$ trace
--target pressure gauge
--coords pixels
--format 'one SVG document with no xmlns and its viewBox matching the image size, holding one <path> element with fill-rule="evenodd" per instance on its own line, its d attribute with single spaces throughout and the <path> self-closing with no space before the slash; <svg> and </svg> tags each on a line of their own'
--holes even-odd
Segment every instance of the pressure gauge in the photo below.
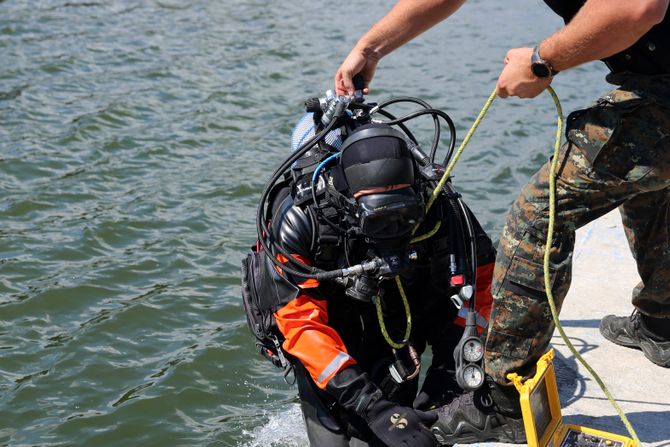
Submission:
<svg viewBox="0 0 670 447">
<path fill-rule="evenodd" d="M 466 319 L 466 327 L 460 340 L 454 351 L 454 355 L 457 384 L 465 391 L 474 391 L 484 384 L 485 376 L 483 368 L 484 352 L 484 347 L 482 339 L 478 335 L 476 324 L 476 312 L 469 309 Z"/>
<path fill-rule="evenodd" d="M 476 364 L 469 364 L 462 369 L 462 376 L 463 382 L 469 389 L 474 390 L 479 388 L 483 384 L 484 380 L 484 374 L 480 366 Z"/>
<path fill-rule="evenodd" d="M 469 337 L 463 345 L 463 357 L 466 361 L 471 362 L 477 362 L 483 357 L 484 349 L 483 345 L 481 341 L 478 337 Z"/>
</svg>

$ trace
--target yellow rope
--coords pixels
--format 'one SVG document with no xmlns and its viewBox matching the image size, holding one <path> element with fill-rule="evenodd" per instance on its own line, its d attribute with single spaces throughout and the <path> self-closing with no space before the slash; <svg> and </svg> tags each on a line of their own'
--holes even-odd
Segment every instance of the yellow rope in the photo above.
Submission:
<svg viewBox="0 0 670 447">
<path fill-rule="evenodd" d="M 549 222 L 547 240 L 544 256 L 544 278 L 545 288 L 554 324 L 566 345 L 574 356 L 587 370 L 598 384 L 603 392 L 615 409 L 626 428 L 636 444 L 640 445 L 640 441 L 635 431 L 624 413 L 616 402 L 611 393 L 599 376 L 577 351 L 568 338 L 558 318 L 558 314 L 552 292 L 549 270 L 549 260 L 555 223 L 556 179 L 556 171 L 563 130 L 563 113 L 559 99 L 552 87 L 548 87 L 547 90 L 555 104 L 558 116 L 553 158 L 550 166 L 549 183 Z M 451 172 L 497 95 L 496 89 L 494 89 L 448 165 L 440 181 L 430 197 L 426 207 L 426 214 L 431 207 L 449 178 Z M 377 311 L 383 333 L 388 343 L 393 347 L 398 349 L 404 346 L 408 339 L 411 331 L 411 318 L 407 299 L 399 277 L 395 276 L 396 282 L 400 291 L 408 318 L 408 324 L 402 345 L 394 343 L 390 338 L 384 326 L 379 299 L 377 299 Z M 416 238 L 413 242 L 427 239 L 438 231 L 439 224 L 430 232 Z M 412 235 L 417 230 L 418 224 L 413 230 Z"/>
<path fill-rule="evenodd" d="M 563 131 L 563 116 L 561 104 L 554 90 L 549 86 L 548 91 L 555 103 L 558 116 L 558 120 L 553 158 L 550 166 L 549 183 L 549 222 L 547 239 L 544 256 L 544 278 L 545 288 L 554 323 L 563 340 L 573 354 L 578 360 L 589 372 L 615 409 L 635 443 L 639 445 L 640 441 L 635 431 L 624 413 L 618 405 L 609 390 L 599 376 L 577 351 L 566 335 L 558 319 L 558 314 L 551 289 L 551 284 L 549 270 L 549 262 L 555 222 L 556 206 L 555 202 L 556 200 L 556 170 L 558 163 L 559 150 Z"/>
<path fill-rule="evenodd" d="M 563 130 L 563 113 L 559 99 L 552 87 L 546 88 L 555 103 L 558 117 L 554 153 L 550 167 L 549 182 L 549 224 L 544 256 L 544 278 L 545 288 L 554 324 L 566 345 L 574 356 L 587 370 L 598 384 L 603 392 L 615 409 L 635 443 L 640 446 L 640 441 L 630 422 L 613 397 L 611 393 L 599 376 L 577 351 L 568 338 L 558 318 L 558 314 L 552 292 L 549 270 L 549 260 L 555 223 L 556 193 L 555 179 L 559 153 Z M 494 89 L 448 165 L 440 181 L 430 197 L 426 207 L 426 214 L 431 207 L 449 178 L 451 172 L 497 95 L 496 89 Z M 408 318 L 408 323 L 402 344 L 396 344 L 390 338 L 384 326 L 379 299 L 376 300 L 378 317 L 380 321 L 383 333 L 387 341 L 393 348 L 400 349 L 407 342 L 411 329 L 411 318 L 407 299 L 399 277 L 395 276 L 396 282 L 400 291 Z M 417 237 L 413 242 L 426 239 L 436 233 L 440 226 L 437 226 L 427 234 Z M 417 230 L 418 224 L 413 230 L 412 235 Z"/>
<path fill-rule="evenodd" d="M 450 174 L 461 155 L 483 118 L 486 114 L 496 96 L 496 90 L 494 89 L 475 121 L 466 135 L 452 158 L 443 175 L 428 201 L 425 211 L 426 215 L 449 178 Z M 411 330 L 411 317 L 408 302 L 399 277 L 397 275 L 395 279 L 402 297 L 407 314 L 407 327 L 405 340 L 400 347 L 403 347 L 409 337 Z M 377 312 L 380 325 L 383 334 L 388 344 L 397 349 L 398 344 L 392 341 L 388 336 L 383 319 L 381 310 L 381 306 L 377 303 Z M 437 226 L 425 235 L 419 236 L 411 242 L 416 242 L 427 239 L 436 233 L 439 229 L 439 221 Z M 412 231 L 412 236 L 419 227 L 419 222 Z M 376 302 L 380 301 L 378 296 Z"/>
<path fill-rule="evenodd" d="M 549 202 L 550 206 L 548 234 L 544 257 L 544 276 L 545 288 L 554 323 L 563 340 L 577 360 L 587 369 L 615 409 L 635 443 L 639 445 L 640 441 L 635 431 L 627 418 L 600 377 L 576 350 L 565 333 L 560 323 L 551 288 L 549 269 L 549 260 L 555 221 L 555 210 L 556 192 L 555 179 L 559 153 L 563 130 L 563 114 L 560 102 L 552 86 L 546 89 L 554 101 L 558 115 L 554 154 L 550 168 L 549 183 Z M 455 164 L 496 97 L 496 89 L 494 89 L 487 100 L 478 116 L 445 171 L 443 176 L 428 202 L 427 209 L 432 205 L 447 180 Z"/>
<path fill-rule="evenodd" d="M 439 230 L 441 226 L 442 221 L 437 221 L 437 222 L 433 229 L 427 233 L 424 234 L 411 239 L 410 243 L 412 244 L 420 242 L 429 238 L 436 234 Z"/>
<path fill-rule="evenodd" d="M 445 171 L 440 181 L 430 197 L 426 207 L 426 214 L 431 207 L 449 178 L 450 174 L 459 158 L 475 132 L 496 97 L 496 88 L 491 93 L 485 104 L 455 153 Z"/>
<path fill-rule="evenodd" d="M 472 137 L 477 128 L 486 114 L 496 96 L 496 89 L 494 89 L 471 127 L 452 158 L 443 175 L 428 201 L 425 211 L 426 215 L 449 178 L 451 172 L 460 156 Z M 383 318 L 380 302 L 380 296 L 376 297 L 377 314 L 381 330 L 388 344 L 396 349 L 403 348 L 408 339 L 411 332 L 411 315 L 408 301 L 400 279 L 397 275 L 395 279 L 403 301 L 407 315 L 406 337 L 402 344 L 395 343 L 388 335 Z M 439 230 L 440 221 L 427 235 L 420 236 L 410 242 L 416 242 L 427 239 L 433 235 Z M 413 229 L 411 234 L 414 235 L 420 224 L 419 222 Z"/>
</svg>

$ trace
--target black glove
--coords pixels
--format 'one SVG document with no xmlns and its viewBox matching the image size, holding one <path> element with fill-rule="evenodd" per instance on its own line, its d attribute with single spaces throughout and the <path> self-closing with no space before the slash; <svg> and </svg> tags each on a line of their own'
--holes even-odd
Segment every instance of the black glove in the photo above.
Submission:
<svg viewBox="0 0 670 447">
<path fill-rule="evenodd" d="M 401 406 L 385 399 L 380 399 L 370 405 L 365 414 L 365 419 L 373 433 L 386 445 L 390 447 L 432 447 L 437 445 L 437 440 L 428 428 L 437 420 L 437 414 L 415 410 L 411 408 Z"/>
</svg>

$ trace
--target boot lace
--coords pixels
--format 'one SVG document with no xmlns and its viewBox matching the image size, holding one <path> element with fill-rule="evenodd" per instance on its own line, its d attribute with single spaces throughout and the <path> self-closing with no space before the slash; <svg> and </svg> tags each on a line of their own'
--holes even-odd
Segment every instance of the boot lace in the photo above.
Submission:
<svg viewBox="0 0 670 447">
<path fill-rule="evenodd" d="M 637 309 L 634 309 L 629 318 L 630 323 L 631 327 L 635 330 L 639 329 L 641 324 L 640 315 Z"/>
</svg>

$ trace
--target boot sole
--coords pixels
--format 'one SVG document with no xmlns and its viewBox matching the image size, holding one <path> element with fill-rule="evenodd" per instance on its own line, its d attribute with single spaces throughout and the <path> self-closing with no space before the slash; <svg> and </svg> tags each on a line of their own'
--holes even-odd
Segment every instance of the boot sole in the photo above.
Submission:
<svg viewBox="0 0 670 447">
<path fill-rule="evenodd" d="M 666 345 L 665 349 L 657 343 L 641 341 L 639 345 L 644 354 L 649 360 L 658 365 L 666 368 L 670 367 L 670 342 L 662 343 L 662 345 Z"/>
<path fill-rule="evenodd" d="M 446 434 L 440 427 L 432 426 L 431 430 L 441 445 L 468 444 L 495 441 L 502 443 L 525 444 L 526 440 L 525 432 L 522 420 L 508 422 L 507 427 L 500 427 L 493 429 L 478 430 L 466 423 L 460 423 L 452 434 Z M 520 437 L 519 433 L 523 434 Z"/>
<path fill-rule="evenodd" d="M 621 346 L 640 350 L 644 353 L 645 357 L 657 365 L 668 368 L 670 365 L 670 342 L 655 342 L 651 340 L 635 340 L 627 336 L 619 334 L 618 337 L 606 327 L 600 326 L 600 332 L 602 336 L 611 342 Z"/>
</svg>

